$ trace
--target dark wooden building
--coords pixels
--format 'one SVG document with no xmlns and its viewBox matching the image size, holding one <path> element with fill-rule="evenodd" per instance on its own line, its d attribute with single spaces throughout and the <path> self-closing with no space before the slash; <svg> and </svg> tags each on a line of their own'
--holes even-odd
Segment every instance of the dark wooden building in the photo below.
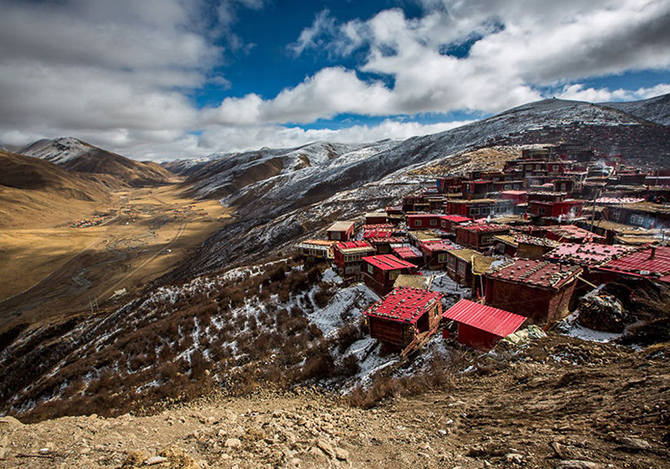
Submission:
<svg viewBox="0 0 670 469">
<path fill-rule="evenodd" d="M 485 293 L 486 303 L 491 306 L 522 315 L 530 318 L 536 323 L 552 322 L 562 318 L 568 313 L 568 306 L 576 284 L 577 278 L 583 271 L 580 267 L 555 264 L 548 261 L 519 259 L 513 259 L 508 263 L 492 269 L 485 274 L 486 280 Z"/>
<path fill-rule="evenodd" d="M 401 351 L 405 354 L 420 346 L 432 336 L 438 329 L 443 309 L 442 304 L 443 294 L 424 290 L 406 287 L 398 287 L 368 308 L 363 313 L 367 318 L 371 336 L 381 342 L 384 352 Z"/>
<path fill-rule="evenodd" d="M 456 243 L 464 247 L 471 248 L 477 250 L 483 250 L 491 247 L 494 243 L 494 237 L 498 235 L 503 235 L 509 233 L 510 227 L 506 225 L 502 225 L 485 223 L 481 223 L 464 226 L 456 227 Z"/>
<path fill-rule="evenodd" d="M 369 243 L 362 241 L 346 241 L 348 242 L 337 243 L 334 247 L 334 263 L 342 276 L 349 277 L 360 275 L 361 269 L 362 258 L 374 254 L 375 248 Z"/>
<path fill-rule="evenodd" d="M 327 236 L 329 240 L 340 241 L 349 241 L 353 237 L 354 233 L 354 225 L 355 225 L 353 221 L 337 221 L 327 229 Z"/>
</svg>

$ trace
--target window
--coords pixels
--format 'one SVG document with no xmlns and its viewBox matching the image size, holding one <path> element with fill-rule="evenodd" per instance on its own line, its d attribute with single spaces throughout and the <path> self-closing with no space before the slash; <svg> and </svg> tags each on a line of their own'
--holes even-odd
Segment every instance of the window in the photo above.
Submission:
<svg viewBox="0 0 670 469">
<path fill-rule="evenodd" d="M 481 214 L 486 215 L 490 213 L 491 209 L 488 207 L 484 207 L 482 208 L 481 209 Z"/>
<path fill-rule="evenodd" d="M 465 276 L 466 272 L 466 266 L 465 262 L 460 262 L 458 266 L 458 274 L 462 276 Z"/>
<path fill-rule="evenodd" d="M 430 222 L 430 226 L 437 226 L 437 220 L 435 219 L 431 219 Z"/>
<path fill-rule="evenodd" d="M 389 280 L 393 280 L 397 279 L 400 273 L 400 271 L 398 270 L 394 270 L 389 272 Z"/>
<path fill-rule="evenodd" d="M 349 275 L 351 274 L 355 274 L 359 272 L 358 267 L 359 266 L 347 266 L 345 269 L 345 274 Z"/>
<path fill-rule="evenodd" d="M 449 257 L 448 262 L 449 267 L 453 269 L 454 268 L 455 268 L 456 261 L 455 257 Z"/>
<path fill-rule="evenodd" d="M 446 228 L 447 227 L 447 223 L 446 220 L 441 220 L 441 226 L 442 228 Z"/>
<path fill-rule="evenodd" d="M 472 215 L 479 215 L 480 213 L 480 209 L 478 208 L 472 207 L 471 209 L 470 207 L 469 214 Z"/>
<path fill-rule="evenodd" d="M 630 222 L 631 224 L 640 225 L 644 225 L 645 223 L 645 219 L 643 216 L 636 214 L 631 214 L 630 218 Z"/>
<path fill-rule="evenodd" d="M 415 219 L 414 222 L 414 226 L 422 226 L 422 220 L 420 219 Z"/>
<path fill-rule="evenodd" d="M 540 212 L 538 213 L 542 215 L 546 214 L 546 208 L 544 207 L 539 207 L 538 211 Z"/>
<path fill-rule="evenodd" d="M 374 266 L 372 264 L 368 264 L 367 266 L 367 270 L 369 274 L 374 274 Z"/>
<path fill-rule="evenodd" d="M 439 254 L 438 255 L 438 263 L 443 264 L 447 262 L 447 254 L 445 253 L 441 253 Z"/>
<path fill-rule="evenodd" d="M 331 236 L 331 239 L 335 240 L 339 240 L 340 238 L 340 232 L 332 231 L 334 232 L 330 232 Z"/>
</svg>

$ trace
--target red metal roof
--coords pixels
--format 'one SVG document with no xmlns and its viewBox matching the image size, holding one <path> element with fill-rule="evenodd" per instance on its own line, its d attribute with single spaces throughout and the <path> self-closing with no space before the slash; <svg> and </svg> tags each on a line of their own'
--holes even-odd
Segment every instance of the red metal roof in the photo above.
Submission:
<svg viewBox="0 0 670 469">
<path fill-rule="evenodd" d="M 349 250 L 350 249 L 354 249 L 367 248 L 374 249 L 368 242 L 360 241 L 349 241 L 345 242 L 336 243 L 335 248 L 341 251 Z"/>
<path fill-rule="evenodd" d="M 362 228 L 364 232 L 374 230 L 394 230 L 395 226 L 389 223 L 384 223 L 386 224 L 368 224 L 363 226 Z"/>
<path fill-rule="evenodd" d="M 507 231 L 511 228 L 507 225 L 482 223 L 470 225 L 459 227 L 457 228 L 473 232 L 484 232 Z"/>
<path fill-rule="evenodd" d="M 670 283 L 670 246 L 658 246 L 656 247 L 650 247 L 635 251 L 620 258 L 612 260 L 601 266 L 600 269 L 630 275 L 658 280 Z"/>
<path fill-rule="evenodd" d="M 392 255 L 387 254 L 383 255 L 370 256 L 362 258 L 362 261 L 366 262 L 382 270 L 392 270 L 408 268 L 414 269 L 416 266 L 406 261 L 400 259 Z"/>
<path fill-rule="evenodd" d="M 422 257 L 422 253 L 419 250 L 412 246 L 401 246 L 393 249 L 393 253 L 398 257 L 402 259 L 409 259 L 418 258 Z"/>
<path fill-rule="evenodd" d="M 559 289 L 573 280 L 583 271 L 579 266 L 574 266 L 555 264 L 547 261 L 520 259 L 515 258 L 508 263 L 503 265 L 488 272 L 486 276 L 492 278 L 517 283 L 527 284 L 539 287 Z"/>
<path fill-rule="evenodd" d="M 490 333 L 500 337 L 505 337 L 513 333 L 526 321 L 526 317 L 489 306 L 462 299 L 447 311 L 442 314 L 444 318 L 456 321 Z"/>
<path fill-rule="evenodd" d="M 550 252 L 544 255 L 545 258 L 556 260 L 565 260 L 571 263 L 584 266 L 595 266 L 600 265 L 610 260 L 614 257 L 618 257 L 634 249 L 633 247 L 621 245 L 605 245 L 593 243 L 576 244 L 570 243 L 560 243 L 557 247 Z"/>
<path fill-rule="evenodd" d="M 374 230 L 366 230 L 364 233 L 363 237 L 364 239 L 375 238 L 390 238 L 392 235 L 392 231 L 388 230 L 376 230 L 372 229 Z"/>
<path fill-rule="evenodd" d="M 436 252 L 441 252 L 451 250 L 458 249 L 458 247 L 446 241 L 440 240 L 427 240 L 420 243 L 419 247 L 431 253 Z"/>
<path fill-rule="evenodd" d="M 472 219 L 468 217 L 459 215 L 442 215 L 439 219 L 450 221 L 454 223 L 461 223 L 471 221 Z"/>
<path fill-rule="evenodd" d="M 376 317 L 398 322 L 414 323 L 432 306 L 444 297 L 441 293 L 408 287 L 398 287 L 363 312 L 364 315 Z"/>
<path fill-rule="evenodd" d="M 406 217 L 408 221 L 411 219 L 423 219 L 438 218 L 442 216 L 439 214 L 411 214 Z"/>
</svg>

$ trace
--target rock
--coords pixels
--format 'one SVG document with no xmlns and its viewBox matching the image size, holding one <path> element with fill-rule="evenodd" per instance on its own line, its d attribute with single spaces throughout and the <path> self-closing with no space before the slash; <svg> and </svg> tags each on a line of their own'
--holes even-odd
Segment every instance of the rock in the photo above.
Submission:
<svg viewBox="0 0 670 469">
<path fill-rule="evenodd" d="M 144 465 L 148 465 L 148 466 L 160 464 L 168 461 L 168 458 L 161 456 L 154 456 L 144 461 Z"/>
<path fill-rule="evenodd" d="M 336 459 L 343 461 L 347 461 L 349 457 L 349 453 L 347 450 L 337 447 L 334 450 Z"/>
<path fill-rule="evenodd" d="M 554 441 L 550 445 L 558 457 L 565 460 L 574 459 L 579 456 L 579 452 L 575 448 L 561 444 L 561 443 Z"/>
<path fill-rule="evenodd" d="M 0 418 L 0 424 L 17 425 L 23 425 L 19 420 L 14 417 L 10 416 L 7 416 Z"/>
<path fill-rule="evenodd" d="M 522 464 L 523 460 L 523 455 L 516 453 L 508 453 L 506 454 L 505 455 L 505 460 L 509 463 L 518 464 Z"/>
<path fill-rule="evenodd" d="M 555 469 L 598 469 L 602 466 L 600 464 L 588 461 L 580 460 L 566 460 L 558 463 Z"/>
<path fill-rule="evenodd" d="M 335 452 L 331 444 L 326 441 L 322 439 L 321 439 L 317 441 L 317 447 L 323 451 L 326 455 L 332 459 L 336 458 Z"/>
<path fill-rule="evenodd" d="M 46 447 L 39 449 L 39 454 L 42 455 L 47 455 L 51 453 L 51 449 L 49 447 Z"/>
<path fill-rule="evenodd" d="M 225 443 L 225 447 L 230 448 L 239 448 L 243 445 L 242 444 L 241 440 L 237 438 L 228 438 Z"/>
<path fill-rule="evenodd" d="M 619 443 L 625 448 L 632 451 L 643 451 L 651 449 L 651 445 L 645 440 L 637 438 L 629 437 L 623 437 L 619 439 Z"/>
<path fill-rule="evenodd" d="M 128 454 L 122 465 L 123 468 L 130 468 L 138 466 L 142 464 L 147 458 L 146 454 L 140 451 L 133 451 Z"/>
</svg>

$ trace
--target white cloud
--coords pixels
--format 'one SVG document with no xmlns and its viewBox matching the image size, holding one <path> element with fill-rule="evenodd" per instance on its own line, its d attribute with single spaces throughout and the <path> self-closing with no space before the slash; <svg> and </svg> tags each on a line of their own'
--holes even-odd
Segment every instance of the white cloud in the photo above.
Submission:
<svg viewBox="0 0 670 469">
<path fill-rule="evenodd" d="M 563 99 L 592 102 L 605 102 L 628 101 L 641 100 L 646 99 L 664 94 L 670 93 L 670 84 L 659 84 L 652 87 L 645 87 L 634 90 L 621 89 L 611 90 L 607 88 L 586 88 L 581 84 L 574 84 L 563 87 L 562 92 L 557 96 Z"/>
<path fill-rule="evenodd" d="M 560 90 L 560 98 L 596 101 L 641 99 L 670 91 L 670 84 L 638 89 L 614 89 L 579 85 L 584 79 L 641 70 L 670 70 L 670 3 L 664 0 L 566 0 L 557 3 L 532 0 L 422 0 L 423 16 L 407 18 L 401 9 L 388 9 L 368 18 L 341 23 L 326 9 L 286 47 L 295 54 L 323 54 L 333 63 L 266 99 L 255 93 L 225 99 L 217 106 L 199 110 L 188 97 L 205 85 L 227 89 L 234 85 L 215 73 L 229 50 L 238 54 L 253 47 L 234 32 L 240 8 L 261 9 L 269 2 L 262 0 L 161 0 L 71 0 L 63 2 L 25 2 L 18 0 L 0 0 L 0 143 L 21 144 L 37 138 L 73 135 L 134 157 L 169 158 L 267 146 L 292 146 L 323 139 L 355 142 L 403 137 L 442 130 L 454 124 L 425 125 L 389 119 L 378 125 L 334 130 L 303 130 L 299 125 L 347 114 L 374 116 L 407 116 L 463 110 L 495 112 L 544 97 L 545 90 Z M 347 57 L 347 68 L 336 61 Z"/>
</svg>

